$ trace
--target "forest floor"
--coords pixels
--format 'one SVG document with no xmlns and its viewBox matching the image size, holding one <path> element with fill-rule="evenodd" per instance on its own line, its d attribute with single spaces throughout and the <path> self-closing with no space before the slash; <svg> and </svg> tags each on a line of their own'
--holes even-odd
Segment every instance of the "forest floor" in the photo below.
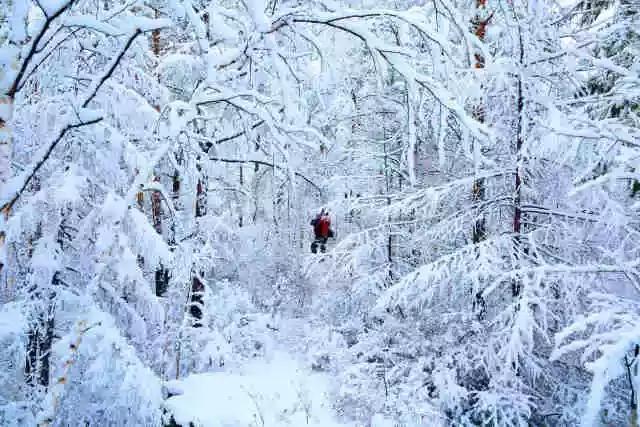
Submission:
<svg viewBox="0 0 640 427">
<path fill-rule="evenodd" d="M 239 426 L 272 427 L 310 426 L 325 427 L 350 427 L 354 424 L 340 422 L 334 408 L 331 374 L 313 370 L 310 362 L 311 358 L 302 346 L 305 340 L 298 336 L 304 333 L 303 319 L 280 322 L 280 329 L 272 335 L 273 340 L 264 355 L 234 369 L 226 371 L 194 374 L 180 380 L 172 381 L 167 385 L 172 393 L 180 393 L 166 400 L 166 407 L 180 425 L 187 425 L 191 422 L 198 426 L 207 427 Z"/>
</svg>

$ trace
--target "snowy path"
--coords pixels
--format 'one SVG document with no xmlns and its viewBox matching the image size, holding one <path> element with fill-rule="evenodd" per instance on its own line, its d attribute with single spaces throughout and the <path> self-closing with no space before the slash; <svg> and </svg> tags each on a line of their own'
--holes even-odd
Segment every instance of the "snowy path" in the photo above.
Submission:
<svg viewBox="0 0 640 427">
<path fill-rule="evenodd" d="M 290 427 L 295 426 L 346 427 L 351 425 L 338 422 L 332 406 L 331 391 L 331 377 L 327 374 L 314 372 L 305 360 L 306 354 L 300 343 L 304 342 L 299 335 L 304 334 L 304 325 L 287 322 L 287 330 L 275 334 L 274 338 L 278 341 L 266 357 L 254 360 L 233 372 L 215 372 L 192 375 L 181 380 L 168 382 L 170 393 L 179 393 L 166 401 L 166 406 L 177 422 L 186 427 L 191 421 L 195 426 L 210 427 Z"/>
</svg>

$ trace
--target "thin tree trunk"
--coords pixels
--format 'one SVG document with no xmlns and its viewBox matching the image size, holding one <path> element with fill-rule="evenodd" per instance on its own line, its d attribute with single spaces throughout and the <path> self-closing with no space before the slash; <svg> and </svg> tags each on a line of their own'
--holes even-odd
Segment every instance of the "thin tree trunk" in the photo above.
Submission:
<svg viewBox="0 0 640 427">
<path fill-rule="evenodd" d="M 203 297 L 205 289 L 205 286 L 201 278 L 203 274 L 198 274 L 198 271 L 193 271 L 193 275 L 192 279 L 189 306 L 189 310 L 193 320 L 193 326 L 198 327 L 202 326 L 201 321 L 203 317 L 204 302 Z M 206 215 L 207 202 L 206 181 L 207 177 L 202 172 L 202 165 L 198 162 L 195 167 L 199 173 L 199 175 L 196 187 L 196 199 L 195 216 L 197 219 Z"/>
<path fill-rule="evenodd" d="M 387 238 L 387 251 L 388 273 L 387 279 L 388 281 L 387 286 L 390 286 L 393 281 L 394 277 L 393 272 L 393 255 L 392 246 L 393 242 L 392 233 L 391 222 L 391 218 L 389 215 L 387 218 L 388 225 L 387 230 L 388 235 Z M 386 197 L 387 205 L 390 206 L 391 204 L 390 191 L 390 185 L 391 177 L 389 176 L 388 159 L 387 146 L 386 142 L 383 144 L 384 154 L 384 162 L 385 184 Z M 384 132 L 383 137 L 386 141 L 386 128 L 384 128 Z"/>
<path fill-rule="evenodd" d="M 472 242 L 476 245 L 486 239 L 486 224 L 484 215 L 480 210 L 480 206 L 485 197 L 485 183 L 483 178 L 475 178 L 472 187 L 472 200 L 477 210 L 472 230 Z M 479 40 L 484 41 L 486 32 L 486 28 L 491 17 L 485 18 L 482 15 L 486 9 L 487 5 L 487 0 L 476 0 L 476 15 L 472 23 L 473 29 L 475 34 Z M 474 306 L 479 309 L 479 317 L 483 317 L 486 310 L 486 303 L 480 291 L 475 294 Z M 481 102 L 473 108 L 472 115 L 477 122 L 485 123 L 485 112 L 483 103 Z M 475 68 L 480 69 L 484 68 L 485 64 L 485 58 L 479 53 L 475 53 Z M 480 142 L 476 141 L 473 143 L 477 144 Z"/>
<path fill-rule="evenodd" d="M 144 193 L 143 191 L 139 191 L 136 195 L 136 199 L 139 210 L 143 213 L 144 213 Z M 137 256 L 137 263 L 139 268 L 142 269 L 144 268 L 144 259 L 143 255 L 139 254 Z"/>
<path fill-rule="evenodd" d="M 151 39 L 152 51 L 157 58 L 160 54 L 160 31 L 161 30 L 157 29 L 152 31 Z M 159 11 L 158 9 L 154 9 L 154 16 L 157 20 L 159 17 Z"/>
<path fill-rule="evenodd" d="M 516 166 L 515 183 L 514 206 L 513 233 L 514 231 L 514 255 L 518 260 L 521 249 L 521 232 L 522 222 L 521 197 L 522 175 L 522 163 L 523 127 L 524 96 L 522 86 L 522 75 L 519 73 L 517 83 L 517 108 L 518 114 L 517 119 L 516 152 Z M 519 57 L 520 67 L 524 67 L 524 49 L 522 35 L 519 27 Z M 522 286 L 522 281 L 516 278 L 512 283 L 512 294 L 515 298 L 520 294 Z"/>
<path fill-rule="evenodd" d="M 242 190 L 244 183 L 243 171 L 243 167 L 241 163 L 239 166 L 239 183 Z M 244 219 L 243 216 L 243 205 L 242 203 L 239 207 L 239 227 L 242 228 Z"/>
<path fill-rule="evenodd" d="M 202 171 L 202 166 L 200 163 L 200 159 L 198 156 L 196 167 L 199 175 L 196 187 L 196 198 L 195 217 L 198 218 L 202 217 L 206 215 L 207 203 L 207 187 L 206 182 L 207 178 Z"/>
<path fill-rule="evenodd" d="M 152 223 L 157 233 L 161 235 L 163 234 L 162 217 L 163 213 L 162 206 L 162 194 L 158 191 L 153 191 L 151 196 Z M 155 272 L 155 292 L 156 296 L 164 296 L 165 293 L 168 287 L 169 275 L 169 271 L 160 263 Z M 158 182 L 160 177 L 156 177 L 154 181 Z"/>
<path fill-rule="evenodd" d="M 152 221 L 157 233 L 162 235 L 162 198 L 159 191 L 153 191 L 151 195 L 152 215 Z M 169 278 L 170 277 L 169 270 L 160 263 L 155 272 L 155 292 L 157 296 L 164 296 L 168 288 Z M 153 54 L 158 58 L 160 54 L 161 46 L 160 29 L 152 30 L 151 39 L 151 47 Z M 158 9 L 154 9 L 154 16 L 156 19 L 160 17 L 160 13 Z M 172 230 L 168 233 L 170 239 L 173 232 L 173 225 L 171 225 Z M 153 180 L 159 182 L 159 177 L 157 177 Z M 175 176 L 173 184 L 175 188 Z"/>
<path fill-rule="evenodd" d="M 477 0 L 476 5 L 477 13 L 473 23 L 475 34 L 479 40 L 483 41 L 485 37 L 487 25 L 491 17 L 485 19 L 481 17 L 481 11 L 486 8 L 486 0 Z M 473 244 L 481 243 L 486 237 L 486 228 L 484 216 L 479 212 L 473 227 Z M 474 204 L 479 205 L 484 199 L 485 193 L 484 182 L 484 178 L 474 179 L 472 190 Z M 475 106 L 472 113 L 474 118 L 481 123 L 485 123 L 485 116 L 484 107 L 481 103 Z M 479 69 L 484 68 L 485 60 L 481 54 L 475 53 L 475 68 Z"/>
</svg>

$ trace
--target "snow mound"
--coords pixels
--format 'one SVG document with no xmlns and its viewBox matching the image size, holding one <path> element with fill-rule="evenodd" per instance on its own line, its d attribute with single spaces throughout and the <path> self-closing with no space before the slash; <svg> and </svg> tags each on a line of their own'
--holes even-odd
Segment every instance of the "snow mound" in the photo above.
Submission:
<svg viewBox="0 0 640 427">
<path fill-rule="evenodd" d="M 256 426 L 273 427 L 306 426 L 329 427 L 348 427 L 334 419 L 329 393 L 329 379 L 303 368 L 286 353 L 277 353 L 268 360 L 261 359 L 246 366 L 241 372 L 235 373 L 222 372 L 194 374 L 182 379 L 168 382 L 166 386 L 169 392 L 178 394 L 168 398 L 165 403 L 166 409 L 173 415 L 176 422 L 187 426 L 190 422 L 199 427 L 232 427 Z"/>
</svg>

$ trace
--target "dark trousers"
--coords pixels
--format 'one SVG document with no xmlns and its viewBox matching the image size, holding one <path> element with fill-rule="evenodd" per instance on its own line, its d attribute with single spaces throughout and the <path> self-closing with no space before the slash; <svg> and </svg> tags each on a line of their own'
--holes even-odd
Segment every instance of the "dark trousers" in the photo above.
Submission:
<svg viewBox="0 0 640 427">
<path fill-rule="evenodd" d="M 312 242 L 311 247 L 311 252 L 315 254 L 316 253 L 318 252 L 318 247 L 320 247 L 321 254 L 326 252 L 326 245 L 328 238 L 324 237 L 316 236 L 314 241 Z"/>
</svg>

